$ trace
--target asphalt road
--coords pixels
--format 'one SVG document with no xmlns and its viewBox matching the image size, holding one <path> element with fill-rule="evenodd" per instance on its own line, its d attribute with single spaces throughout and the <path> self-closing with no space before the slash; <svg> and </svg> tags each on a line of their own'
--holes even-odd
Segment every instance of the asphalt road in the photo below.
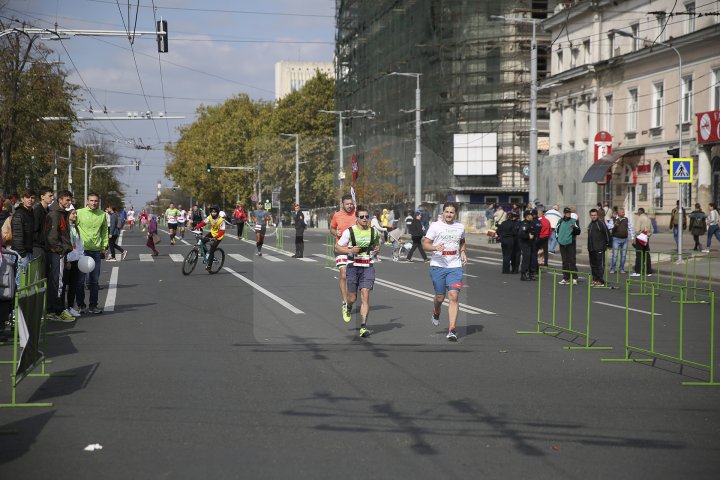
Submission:
<svg viewBox="0 0 720 480">
<path fill-rule="evenodd" d="M 425 263 L 392 263 L 390 247 L 383 248 L 376 286 L 371 295 L 370 337 L 363 339 L 341 319 L 337 272 L 326 265 L 324 232 L 310 230 L 306 235 L 305 262 L 266 247 L 264 257 L 254 257 L 254 244 L 229 237 L 220 245 L 228 255 L 222 272 L 211 276 L 199 267 L 189 277 L 182 276 L 180 260 L 191 246 L 160 244 L 161 257 L 151 258 L 139 232 L 124 232 L 123 244 L 130 252 L 125 262 L 103 263 L 101 298 L 108 309 L 103 315 L 82 317 L 74 324 L 51 324 L 46 351 L 52 373 L 75 373 L 75 377 L 27 378 L 18 386 L 18 401 L 53 402 L 53 408 L 0 408 L 0 430 L 15 432 L 0 436 L 0 474 L 2 478 L 357 478 L 670 478 L 717 479 L 720 471 L 720 387 L 683 387 L 682 381 L 706 381 L 708 372 L 661 360 L 651 363 L 603 363 L 599 359 L 624 357 L 625 317 L 623 288 L 590 290 L 592 342 L 614 350 L 566 350 L 584 343 L 578 335 L 517 335 L 516 331 L 535 331 L 538 312 L 537 284 L 500 274 L 499 253 L 473 248 L 466 272 L 457 344 L 446 341 L 447 312 L 444 308 L 440 328 L 430 325 L 431 285 Z M 700 363 L 709 361 L 709 305 L 692 304 L 685 309 L 683 356 Z M 670 295 L 656 300 L 656 350 L 678 354 L 679 306 Z M 573 289 L 557 286 L 555 312 L 558 325 L 567 325 L 571 295 L 574 327 L 584 331 L 589 292 L 583 282 Z M 629 336 L 634 345 L 649 345 L 651 303 L 647 297 L 633 297 Z M 540 298 L 541 319 L 551 322 L 553 281 L 546 273 Z M 2 401 L 9 400 L 8 365 L 0 380 Z M 292 233 L 286 230 L 285 247 L 292 250 Z M 0 347 L 2 360 L 10 357 L 10 347 Z M 84 451 L 90 444 L 102 444 L 102 450 Z"/>
</svg>

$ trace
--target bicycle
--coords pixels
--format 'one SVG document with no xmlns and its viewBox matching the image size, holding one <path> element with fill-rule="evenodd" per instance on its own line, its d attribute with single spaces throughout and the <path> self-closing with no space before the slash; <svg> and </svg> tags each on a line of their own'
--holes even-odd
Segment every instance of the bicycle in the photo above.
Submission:
<svg viewBox="0 0 720 480">
<path fill-rule="evenodd" d="M 183 262 L 182 269 L 182 273 L 187 276 L 194 270 L 199 258 L 202 257 L 204 265 L 207 265 L 208 252 L 203 241 L 203 234 L 198 232 L 192 231 L 193 235 L 197 238 L 196 244 L 190 252 L 186 256 Z M 215 274 L 222 268 L 225 258 L 225 252 L 219 247 L 215 250 L 213 262 L 209 271 L 210 274 Z"/>
</svg>

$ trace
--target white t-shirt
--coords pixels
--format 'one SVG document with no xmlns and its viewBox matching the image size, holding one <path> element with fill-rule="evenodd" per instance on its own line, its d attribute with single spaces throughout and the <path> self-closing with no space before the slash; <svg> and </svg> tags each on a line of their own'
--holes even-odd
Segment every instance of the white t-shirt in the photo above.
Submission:
<svg viewBox="0 0 720 480">
<path fill-rule="evenodd" d="M 134 221 L 134 218 L 135 214 L 134 210 L 131 210 L 127 211 L 127 220 L 130 221 Z"/>
<path fill-rule="evenodd" d="M 177 218 L 178 223 L 182 223 L 186 222 L 187 218 L 187 211 L 185 210 L 180 210 L 180 212 Z"/>
<path fill-rule="evenodd" d="M 443 221 L 437 221 L 430 225 L 425 237 L 432 241 L 432 245 L 444 244 L 443 252 L 433 251 L 430 260 L 430 265 L 433 266 L 447 268 L 455 268 L 462 267 L 462 263 L 460 259 L 460 241 L 465 238 L 464 225 L 459 222 L 448 224 Z"/>
</svg>

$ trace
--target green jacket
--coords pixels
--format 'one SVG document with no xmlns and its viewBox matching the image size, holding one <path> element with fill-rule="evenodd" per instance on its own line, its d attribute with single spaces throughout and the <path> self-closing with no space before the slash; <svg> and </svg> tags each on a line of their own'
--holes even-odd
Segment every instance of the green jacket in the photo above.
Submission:
<svg viewBox="0 0 720 480">
<path fill-rule="evenodd" d="M 105 212 L 99 208 L 94 210 L 87 207 L 77 210 L 77 226 L 84 244 L 84 251 L 99 251 L 108 249 L 108 226 Z"/>
<path fill-rule="evenodd" d="M 575 219 L 563 217 L 558 222 L 556 230 L 557 234 L 557 240 L 560 245 L 569 245 L 575 243 L 575 237 L 580 234 L 581 231 Z"/>
</svg>

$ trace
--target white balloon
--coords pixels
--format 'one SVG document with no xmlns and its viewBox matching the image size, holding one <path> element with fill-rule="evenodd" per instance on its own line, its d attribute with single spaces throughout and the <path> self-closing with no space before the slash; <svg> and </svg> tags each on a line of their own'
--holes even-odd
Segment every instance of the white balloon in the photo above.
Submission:
<svg viewBox="0 0 720 480">
<path fill-rule="evenodd" d="M 82 256 L 78 262 L 78 268 L 81 272 L 85 273 L 89 273 L 93 271 L 95 267 L 95 262 L 93 258 L 88 256 Z"/>
</svg>

